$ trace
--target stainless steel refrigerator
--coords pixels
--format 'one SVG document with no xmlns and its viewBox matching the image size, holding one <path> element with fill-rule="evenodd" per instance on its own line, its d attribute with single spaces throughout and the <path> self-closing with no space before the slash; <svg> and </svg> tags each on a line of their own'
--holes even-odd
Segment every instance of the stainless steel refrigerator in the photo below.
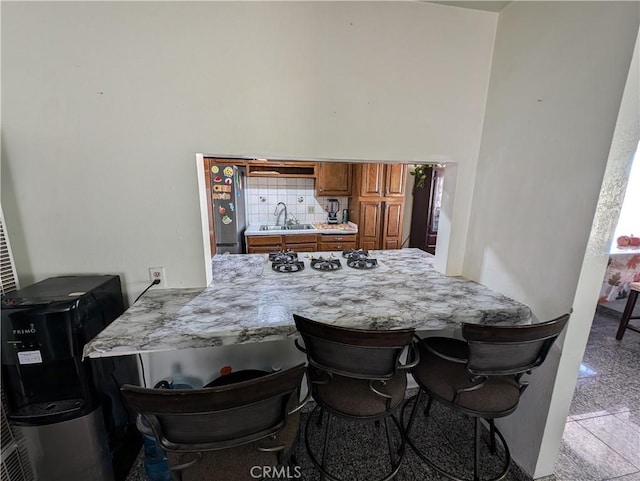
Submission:
<svg viewBox="0 0 640 481">
<path fill-rule="evenodd" d="M 216 253 L 244 253 L 244 232 L 246 228 L 245 199 L 245 185 L 246 175 L 245 168 L 226 164 L 212 165 L 209 173 L 211 182 L 213 220 L 216 245 Z"/>
</svg>

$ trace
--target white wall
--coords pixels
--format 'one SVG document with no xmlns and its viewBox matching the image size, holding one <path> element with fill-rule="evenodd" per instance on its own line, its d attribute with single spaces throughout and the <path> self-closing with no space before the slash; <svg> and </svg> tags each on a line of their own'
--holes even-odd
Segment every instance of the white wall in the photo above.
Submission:
<svg viewBox="0 0 640 481">
<path fill-rule="evenodd" d="M 624 2 L 512 2 L 500 13 L 485 119 L 464 268 L 465 275 L 529 305 L 539 319 L 546 320 L 566 312 L 572 307 L 620 104 L 638 28 L 640 4 Z M 544 367 L 538 371 L 517 412 L 501 424 L 514 452 L 514 460 L 528 472 L 541 476 L 552 473 L 557 449 L 542 462 L 538 456 L 548 419 L 559 420 L 548 413 L 560 351 L 554 349 Z M 581 359 L 597 297 L 596 289 L 590 310 L 581 304 L 572 317 L 572 326 L 580 326 L 582 345 L 571 345 Z M 570 392 L 563 409 L 565 414 L 577 374 L 577 369 L 556 386 L 556 390 Z"/>
<path fill-rule="evenodd" d="M 383 2 L 2 2 L 2 201 L 23 285 L 56 274 L 98 272 L 121 274 L 131 300 L 148 284 L 148 266 L 165 266 L 168 287 L 198 286 L 206 283 L 194 153 L 389 160 L 460 161 L 460 183 L 471 187 L 478 150 L 497 14 L 422 3 Z M 461 196 L 452 215 L 459 244 L 463 244 L 471 194 Z"/>
<path fill-rule="evenodd" d="M 554 389 L 537 464 L 535 472 L 548 473 L 553 469 L 576 382 L 576 373 L 580 366 L 588 337 L 596 300 L 598 298 L 602 279 L 609 260 L 609 248 L 617 219 L 622 207 L 627 184 L 630 184 L 629 171 L 640 136 L 640 33 L 636 41 L 632 63 L 627 80 L 610 151 L 600 194 L 577 286 L 573 304 L 574 308 L 573 321 L 568 325 L 561 358 L 557 370 Z M 616 326 L 612 325 L 611 336 L 613 338 Z"/>
</svg>

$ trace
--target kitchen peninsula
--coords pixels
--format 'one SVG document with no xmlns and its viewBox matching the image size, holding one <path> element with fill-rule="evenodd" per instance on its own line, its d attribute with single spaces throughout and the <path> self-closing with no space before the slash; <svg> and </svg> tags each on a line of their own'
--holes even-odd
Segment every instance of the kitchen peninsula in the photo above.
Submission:
<svg viewBox="0 0 640 481">
<path fill-rule="evenodd" d="M 296 313 L 322 322 L 351 327 L 386 329 L 413 327 L 417 330 L 435 330 L 458 326 L 463 322 L 483 324 L 525 324 L 531 322 L 531 313 L 528 307 L 477 283 L 458 277 L 447 277 L 433 269 L 433 256 L 418 249 L 370 251 L 378 261 L 376 269 L 360 270 L 345 267 L 331 271 L 317 271 L 309 268 L 296 272 L 278 272 L 273 270 L 266 254 L 236 255 L 232 254 L 216 255 L 212 261 L 213 282 L 207 288 L 150 290 L 121 316 L 85 346 L 84 356 L 90 358 L 280 340 L 297 336 L 292 314 Z M 308 263 L 311 257 L 328 256 L 328 253 L 299 254 Z M 341 252 L 333 252 L 334 258 L 340 258 Z"/>
</svg>

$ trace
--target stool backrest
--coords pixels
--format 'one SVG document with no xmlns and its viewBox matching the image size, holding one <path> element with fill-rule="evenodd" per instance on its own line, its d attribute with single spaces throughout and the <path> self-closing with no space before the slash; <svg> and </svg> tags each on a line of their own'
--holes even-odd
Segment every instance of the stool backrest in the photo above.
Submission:
<svg viewBox="0 0 640 481">
<path fill-rule="evenodd" d="M 566 314 L 547 322 L 515 326 L 495 326 L 471 324 L 463 324 L 462 333 L 468 344 L 469 350 L 469 357 L 467 363 L 467 368 L 471 373 L 481 375 L 503 375 L 524 373 L 542 364 L 546 357 L 551 347 L 564 328 L 571 314 Z"/>
<path fill-rule="evenodd" d="M 400 357 L 405 348 L 410 345 L 414 334 L 414 329 L 375 330 L 347 328 L 314 321 L 298 315 L 294 314 L 295 325 L 303 338 L 308 359 L 310 365 L 328 372 L 348 377 L 363 379 L 389 379 L 395 374 L 399 366 Z"/>
<path fill-rule="evenodd" d="M 292 368 L 251 380 L 215 387 L 196 389 L 152 389 L 129 385 L 125 385 L 120 389 L 131 408 L 140 413 L 149 424 L 162 447 L 175 451 L 202 451 L 228 448 L 256 441 L 276 433 L 284 427 L 292 399 L 299 396 L 300 385 L 305 369 L 304 363 Z"/>
</svg>

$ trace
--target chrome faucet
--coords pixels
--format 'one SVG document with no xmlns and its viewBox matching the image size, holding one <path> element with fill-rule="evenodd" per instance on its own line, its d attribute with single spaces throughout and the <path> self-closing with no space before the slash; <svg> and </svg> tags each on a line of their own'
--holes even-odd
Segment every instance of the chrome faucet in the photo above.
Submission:
<svg viewBox="0 0 640 481">
<path fill-rule="evenodd" d="M 288 213 L 286 204 L 283 202 L 278 202 L 275 209 L 273 214 L 274 216 L 278 216 L 276 220 L 276 225 L 280 225 L 279 221 L 279 217 L 278 208 L 281 204 L 284 208 L 284 224 L 286 227 L 288 220 Z M 282 211 L 279 212 L 282 213 Z"/>
</svg>

